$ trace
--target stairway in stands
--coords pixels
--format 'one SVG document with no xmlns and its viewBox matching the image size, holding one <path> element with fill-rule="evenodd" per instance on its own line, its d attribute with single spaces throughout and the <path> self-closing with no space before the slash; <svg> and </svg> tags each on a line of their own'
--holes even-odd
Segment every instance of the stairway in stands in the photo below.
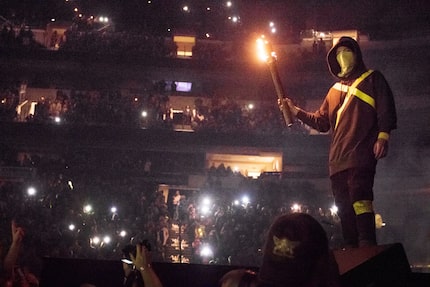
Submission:
<svg viewBox="0 0 430 287">
<path fill-rule="evenodd" d="M 169 236 L 168 245 L 166 249 L 166 260 L 173 263 L 190 263 L 191 258 L 192 254 L 192 247 L 187 234 L 184 231 L 184 225 L 181 226 L 181 232 L 179 232 L 179 225 L 172 222 L 169 232 Z M 180 244 L 181 241 L 181 246 Z"/>
</svg>

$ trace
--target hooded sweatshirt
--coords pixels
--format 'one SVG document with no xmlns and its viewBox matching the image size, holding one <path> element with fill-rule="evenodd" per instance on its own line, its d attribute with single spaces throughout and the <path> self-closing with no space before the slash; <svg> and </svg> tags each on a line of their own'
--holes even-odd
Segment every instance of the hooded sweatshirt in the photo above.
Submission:
<svg viewBox="0 0 430 287">
<path fill-rule="evenodd" d="M 329 176 L 350 168 L 363 168 L 375 172 L 377 161 L 374 156 L 373 147 L 380 134 L 389 135 L 391 131 L 397 127 L 397 119 L 394 98 L 391 90 L 384 76 L 378 71 L 372 71 L 356 82 L 363 74 L 369 71 L 364 64 L 361 51 L 357 42 L 349 37 L 341 37 L 336 45 L 331 48 L 327 55 L 327 62 L 330 73 L 338 80 L 329 90 L 322 104 L 318 110 L 312 113 L 301 110 L 297 113 L 297 118 L 311 127 L 321 132 L 331 132 L 331 141 L 329 155 Z M 341 74 L 341 68 L 336 58 L 336 50 L 341 46 L 351 49 L 355 56 L 355 65 L 351 72 L 346 75 Z"/>
</svg>

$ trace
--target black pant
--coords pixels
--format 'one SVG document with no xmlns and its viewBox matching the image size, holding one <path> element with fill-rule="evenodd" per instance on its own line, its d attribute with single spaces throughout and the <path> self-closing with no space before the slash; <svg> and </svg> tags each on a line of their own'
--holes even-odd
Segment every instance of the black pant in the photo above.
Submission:
<svg viewBox="0 0 430 287">
<path fill-rule="evenodd" d="M 357 212 L 354 209 L 354 203 L 365 201 L 371 204 L 373 201 L 373 188 L 375 171 L 359 168 L 354 168 L 342 171 L 331 176 L 332 191 L 335 199 L 335 203 L 338 208 L 338 214 L 340 218 L 344 242 L 347 247 L 354 247 L 361 246 L 376 245 L 376 240 L 375 221 L 373 208 L 369 208 L 363 212 Z"/>
</svg>

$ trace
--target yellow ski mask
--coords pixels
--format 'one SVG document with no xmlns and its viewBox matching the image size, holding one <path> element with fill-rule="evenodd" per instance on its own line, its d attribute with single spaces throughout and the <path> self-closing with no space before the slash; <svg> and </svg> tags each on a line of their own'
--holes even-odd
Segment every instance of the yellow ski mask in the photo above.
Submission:
<svg viewBox="0 0 430 287">
<path fill-rule="evenodd" d="M 341 70 L 338 74 L 339 77 L 347 77 L 351 72 L 354 68 L 356 63 L 356 58 L 354 53 L 350 48 L 343 46 L 339 46 L 337 49 L 336 54 L 336 58 Z"/>
</svg>

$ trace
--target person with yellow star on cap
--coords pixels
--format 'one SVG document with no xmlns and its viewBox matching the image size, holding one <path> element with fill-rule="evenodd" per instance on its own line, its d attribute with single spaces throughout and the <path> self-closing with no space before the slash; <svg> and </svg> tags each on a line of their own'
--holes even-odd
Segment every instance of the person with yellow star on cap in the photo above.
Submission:
<svg viewBox="0 0 430 287">
<path fill-rule="evenodd" d="M 293 213 L 280 216 L 274 220 L 267 234 L 263 252 L 262 264 L 260 266 L 258 274 L 258 287 L 283 287 L 287 286 L 302 287 L 336 287 L 340 286 L 340 278 L 336 261 L 333 254 L 329 248 L 327 234 L 319 222 L 309 214 L 301 213 Z"/>
</svg>

